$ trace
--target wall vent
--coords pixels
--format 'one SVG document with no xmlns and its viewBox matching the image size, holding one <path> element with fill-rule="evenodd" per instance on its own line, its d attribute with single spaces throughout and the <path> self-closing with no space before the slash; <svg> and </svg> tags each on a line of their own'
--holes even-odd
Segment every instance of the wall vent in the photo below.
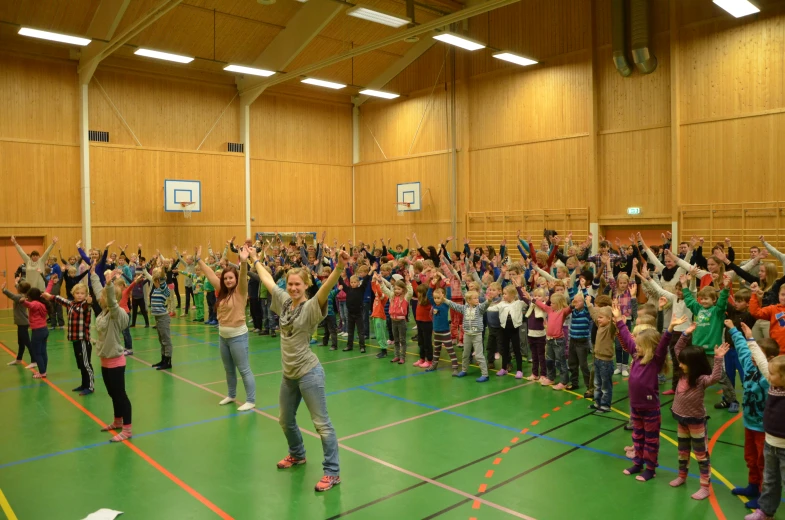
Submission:
<svg viewBox="0 0 785 520">
<path fill-rule="evenodd" d="M 99 131 L 89 130 L 88 133 L 89 141 L 99 142 L 103 142 L 108 143 L 109 141 L 109 133 L 104 131 Z"/>
<path fill-rule="evenodd" d="M 228 145 L 228 152 L 232 152 L 243 153 L 244 151 L 244 147 L 243 143 L 235 143 L 229 142 Z"/>
</svg>

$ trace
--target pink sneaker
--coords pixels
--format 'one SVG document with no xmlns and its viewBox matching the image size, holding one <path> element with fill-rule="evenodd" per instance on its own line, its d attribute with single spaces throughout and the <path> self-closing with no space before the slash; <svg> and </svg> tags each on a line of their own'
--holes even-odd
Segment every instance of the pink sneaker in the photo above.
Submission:
<svg viewBox="0 0 785 520">
<path fill-rule="evenodd" d="M 533 374 L 529 376 L 526 379 L 530 381 L 535 381 L 539 380 L 539 376 Z"/>
<path fill-rule="evenodd" d="M 675 393 L 675 391 L 671 389 L 672 390 L 667 390 L 662 393 L 662 395 L 674 395 Z"/>
<path fill-rule="evenodd" d="M 420 359 L 413 363 L 413 366 L 417 367 L 421 367 L 424 365 L 425 361 L 425 360 Z"/>
<path fill-rule="evenodd" d="M 496 376 L 504 376 L 508 374 L 507 370 L 503 369 L 500 369 L 496 374 Z"/>
<path fill-rule="evenodd" d="M 554 384 L 554 382 L 550 380 L 546 377 L 541 377 L 540 382 L 541 385 L 544 386 L 549 386 Z"/>
<path fill-rule="evenodd" d="M 398 364 L 402 364 L 401 365 L 405 364 L 405 359 L 400 359 L 398 362 Z"/>
<path fill-rule="evenodd" d="M 392 363 L 396 363 L 400 361 L 401 360 L 397 357 L 393 358 L 390 362 Z"/>
<path fill-rule="evenodd" d="M 432 363 L 428 361 L 424 361 L 420 366 L 422 368 L 430 368 L 432 365 Z"/>
<path fill-rule="evenodd" d="M 552 390 L 556 390 L 558 391 L 563 390 L 567 387 L 563 384 L 561 383 L 555 384 L 557 385 L 552 386 Z"/>
<path fill-rule="evenodd" d="M 394 341 L 388 340 L 387 343 L 387 345 L 394 345 Z"/>
<path fill-rule="evenodd" d="M 515 377 L 517 379 L 521 379 L 523 378 L 523 374 L 522 371 L 517 371 Z"/>
<path fill-rule="evenodd" d="M 762 510 L 758 509 L 756 511 L 750 514 L 745 516 L 745 520 L 774 520 L 774 517 L 766 515 Z"/>
</svg>

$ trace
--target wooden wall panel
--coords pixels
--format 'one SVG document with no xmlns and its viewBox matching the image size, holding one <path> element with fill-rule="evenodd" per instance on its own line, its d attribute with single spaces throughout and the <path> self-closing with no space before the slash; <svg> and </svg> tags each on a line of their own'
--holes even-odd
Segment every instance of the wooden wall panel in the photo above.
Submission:
<svg viewBox="0 0 785 520">
<path fill-rule="evenodd" d="M 471 174 L 468 187 L 470 211 L 508 211 L 523 208 L 532 209 L 579 208 L 588 206 L 590 186 L 587 182 L 586 158 L 589 154 L 590 140 L 587 136 L 524 145 L 495 148 L 471 152 Z"/>
<path fill-rule="evenodd" d="M 670 57 L 669 34 L 665 33 L 653 38 L 653 50 L 657 58 L 658 66 L 654 73 L 646 75 L 635 73 L 629 77 L 622 77 L 616 69 L 612 60 L 612 50 L 609 45 L 596 50 L 598 81 L 598 122 L 600 131 L 638 130 L 643 128 L 670 124 Z"/>
<path fill-rule="evenodd" d="M 450 233 L 450 203 L 449 180 L 450 175 L 449 154 L 443 153 L 429 156 L 359 165 L 355 167 L 356 232 L 358 239 L 389 237 L 398 242 L 403 240 L 413 232 L 417 233 L 424 245 L 442 239 Z M 418 212 L 405 212 L 402 216 L 397 213 L 397 184 L 406 182 L 421 182 L 422 209 Z M 465 185 L 463 172 L 459 172 L 458 183 L 458 201 Z M 458 220 L 462 220 L 463 208 L 459 206 Z"/>
<path fill-rule="evenodd" d="M 54 60 L 36 59 L 9 54 L 0 53 L 0 125 L 0 137 L 72 144 L 78 143 L 78 89 L 75 63 Z"/>
<path fill-rule="evenodd" d="M 431 95 L 430 91 L 424 91 L 416 95 L 397 102 L 368 102 L 360 107 L 360 161 L 365 162 L 422 153 L 446 150 L 450 147 L 448 119 L 449 109 L 448 105 L 449 99 L 448 93 L 439 85 Z"/>
<path fill-rule="evenodd" d="M 398 75 L 385 85 L 385 90 L 402 94 L 407 94 L 425 89 L 429 91 L 435 83 L 446 83 L 445 75 L 448 67 L 447 59 L 449 45 L 438 42 Z"/>
<path fill-rule="evenodd" d="M 349 166 L 352 161 L 352 110 L 350 104 L 323 103 L 302 98 L 263 94 L 251 107 L 251 144 L 250 153 L 253 158 L 306 163 Z"/>
<path fill-rule="evenodd" d="M 227 154 L 180 152 L 100 145 L 92 145 L 91 150 L 91 183 L 93 204 L 92 211 L 94 244 L 100 245 L 107 240 L 116 239 L 120 244 L 142 242 L 150 247 L 170 250 L 172 245 L 191 246 L 201 235 L 205 245 L 207 239 L 222 240 L 244 233 L 244 205 L 242 193 L 244 175 L 243 156 Z M 201 182 L 202 212 L 193 214 L 190 220 L 185 220 L 181 213 L 168 213 L 163 210 L 164 200 L 163 189 L 164 179 L 197 180 Z"/>
<path fill-rule="evenodd" d="M 151 75 L 138 75 L 99 68 L 89 88 L 89 108 L 90 130 L 110 131 L 110 143 L 115 144 L 136 145 L 134 140 L 108 101 L 110 99 L 144 147 L 151 147 L 184 150 L 196 150 L 222 112 L 226 110 L 202 146 L 202 151 L 227 151 L 226 142 L 239 142 L 238 98 L 234 98 L 237 89 L 231 86 L 219 86 L 188 81 L 182 81 Z"/>
<path fill-rule="evenodd" d="M 252 226 L 255 231 L 318 231 L 327 230 L 330 243 L 333 239 L 347 240 L 351 237 L 352 215 L 352 167 L 297 163 L 252 159 L 251 164 L 251 206 L 254 219 Z"/>
<path fill-rule="evenodd" d="M 664 223 L 671 223 L 671 201 L 670 152 L 671 142 L 670 127 L 647 130 L 600 135 L 599 139 L 600 179 L 599 189 L 600 197 L 599 219 L 601 223 L 605 220 L 627 220 L 626 208 L 631 206 L 642 207 L 641 219 L 659 219 Z"/>
<path fill-rule="evenodd" d="M 761 14 L 758 19 L 751 19 L 745 23 L 731 22 L 724 18 L 717 21 L 681 29 L 681 63 L 680 71 L 682 103 L 682 121 L 691 122 L 717 118 L 734 117 L 758 112 L 785 108 L 785 62 L 779 58 L 785 55 L 785 15 L 779 11 L 778 16 Z"/>
<path fill-rule="evenodd" d="M 471 80 L 470 91 L 471 144 L 473 150 L 501 144 L 555 138 L 589 132 L 589 107 L 587 93 L 591 87 L 590 80 L 591 63 L 589 53 L 582 56 L 573 55 L 552 60 L 546 65 L 528 70 L 519 68 L 512 72 L 479 77 Z"/>
<path fill-rule="evenodd" d="M 746 202 L 765 200 L 776 200 L 785 188 L 785 178 L 782 173 L 785 162 L 785 149 L 782 145 L 782 137 L 785 133 L 785 112 L 766 116 L 746 118 L 685 126 L 682 130 L 682 204 L 737 202 Z"/>
</svg>

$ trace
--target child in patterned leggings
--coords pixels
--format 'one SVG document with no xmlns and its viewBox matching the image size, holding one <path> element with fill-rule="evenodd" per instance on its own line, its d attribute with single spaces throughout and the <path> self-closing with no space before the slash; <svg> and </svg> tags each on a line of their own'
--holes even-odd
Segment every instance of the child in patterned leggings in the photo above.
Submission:
<svg viewBox="0 0 785 520">
<path fill-rule="evenodd" d="M 432 306 L 434 337 L 433 335 L 434 351 L 434 356 L 432 365 L 425 370 L 429 372 L 436 370 L 440 357 L 442 346 L 446 347 L 451 363 L 453 376 L 457 376 L 459 372 L 457 359 L 452 342 L 449 321 L 449 313 L 450 309 L 445 300 L 449 298 L 450 294 L 450 290 L 448 286 L 446 293 L 442 287 L 433 288 L 434 284 L 432 281 L 432 286 L 428 291 L 427 296 Z M 443 277 L 440 272 L 436 275 Z"/>
<path fill-rule="evenodd" d="M 692 499 L 703 500 L 709 496 L 710 470 L 710 462 L 707 446 L 706 415 L 704 400 L 706 388 L 718 382 L 722 375 L 723 358 L 729 347 L 727 342 L 715 348 L 713 369 L 709 364 L 708 359 L 703 348 L 690 345 L 692 334 L 696 327 L 694 322 L 682 335 L 675 347 L 676 356 L 683 374 L 678 384 L 672 407 L 672 414 L 678 423 L 678 445 L 679 473 L 677 478 L 670 482 L 671 487 L 678 487 L 686 482 L 691 449 L 698 461 L 700 474 L 700 489 L 692 495 Z"/>
</svg>

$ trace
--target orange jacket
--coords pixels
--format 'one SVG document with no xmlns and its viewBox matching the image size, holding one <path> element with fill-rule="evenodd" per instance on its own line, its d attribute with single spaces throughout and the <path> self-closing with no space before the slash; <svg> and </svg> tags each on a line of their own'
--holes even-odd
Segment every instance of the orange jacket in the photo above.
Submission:
<svg viewBox="0 0 785 520">
<path fill-rule="evenodd" d="M 757 295 L 753 293 L 750 299 L 749 306 L 749 311 L 751 315 L 758 319 L 770 321 L 770 337 L 776 341 L 780 350 L 780 355 L 785 355 L 785 305 L 777 304 L 761 308 Z"/>
</svg>

